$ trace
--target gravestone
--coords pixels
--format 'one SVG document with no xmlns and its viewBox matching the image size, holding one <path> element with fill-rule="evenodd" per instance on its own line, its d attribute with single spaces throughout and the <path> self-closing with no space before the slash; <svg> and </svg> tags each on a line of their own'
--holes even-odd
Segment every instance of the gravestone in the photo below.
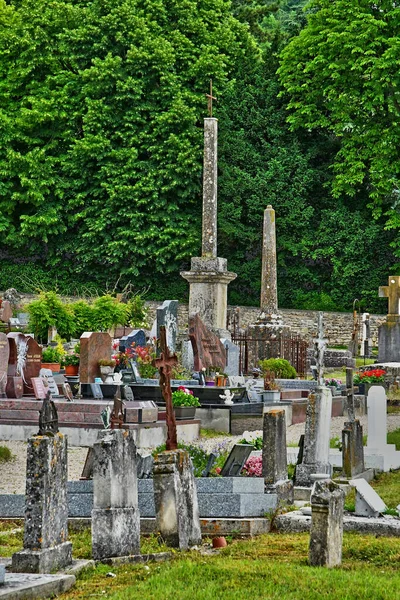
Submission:
<svg viewBox="0 0 400 600">
<path fill-rule="evenodd" d="M 46 396 L 47 392 L 49 389 L 48 383 L 46 378 L 40 377 L 35 377 L 31 379 L 31 380 L 34 392 L 35 398 L 39 400 L 43 400 Z"/>
<path fill-rule="evenodd" d="M 72 545 L 68 540 L 67 464 L 67 437 L 57 432 L 53 438 L 47 435 L 31 437 L 28 441 L 26 487 L 24 539 L 24 549 L 14 554 L 12 558 L 12 571 L 22 573 L 51 573 L 70 565 L 72 561 Z"/>
<path fill-rule="evenodd" d="M 194 477 L 193 468 L 190 457 L 187 451 L 181 449 L 159 452 L 154 459 L 153 476 L 154 498 L 156 513 L 156 529 L 168 545 L 185 551 L 192 546 L 201 544 L 201 534 L 196 483 Z"/>
<path fill-rule="evenodd" d="M 335 483 L 330 479 L 322 481 L 315 481 L 311 495 L 311 506 L 312 516 L 309 549 L 309 562 L 311 566 L 318 566 L 335 567 L 341 565 L 342 553 L 343 527 L 343 515 L 345 492 Z"/>
<path fill-rule="evenodd" d="M 92 524 L 92 537 L 93 559 L 100 560 L 110 557 L 127 556 L 140 553 L 140 518 L 138 506 L 137 467 L 136 448 L 132 431 L 115 430 L 102 430 L 93 447 L 93 499 Z"/>
<path fill-rule="evenodd" d="M 175 352 L 178 333 L 178 306 L 179 302 L 176 300 L 167 300 L 163 302 L 162 306 L 157 308 L 156 314 L 157 318 L 157 332 L 156 337 L 160 340 L 160 327 L 165 325 L 167 340 L 167 344 L 171 352 Z"/>
<path fill-rule="evenodd" d="M 355 513 L 357 516 L 374 517 L 380 516 L 386 511 L 387 507 L 381 498 L 365 479 L 360 478 L 349 481 L 350 485 L 356 489 Z"/>
<path fill-rule="evenodd" d="M 100 332 L 84 332 L 80 339 L 80 383 L 93 383 L 96 377 L 100 377 L 99 359 L 111 360 L 112 339 L 108 333 Z"/>
<path fill-rule="evenodd" d="M 132 331 L 129 335 L 125 336 L 120 339 L 119 346 L 120 351 L 125 351 L 123 350 L 134 345 L 134 347 L 140 346 L 142 347 L 146 346 L 146 335 L 144 329 L 137 329 Z"/>
<path fill-rule="evenodd" d="M 182 366 L 190 372 L 194 372 L 194 360 L 192 343 L 188 340 L 184 340 L 182 343 Z"/>
<path fill-rule="evenodd" d="M 235 477 L 240 476 L 242 470 L 253 449 L 253 446 L 248 444 L 235 444 L 229 454 L 221 470 L 220 475 L 224 477 Z"/>
<path fill-rule="evenodd" d="M 0 398 L 5 398 L 6 396 L 7 375 L 8 371 L 8 364 L 10 351 L 8 338 L 5 333 L 0 333 Z"/>
<path fill-rule="evenodd" d="M 282 409 L 274 409 L 264 414 L 263 425 L 262 469 L 265 485 L 265 489 L 266 493 L 276 493 L 279 501 L 284 501 L 292 505 L 294 498 L 293 481 L 288 479 L 287 460 L 286 431 L 286 424 L 285 411 Z"/>
<path fill-rule="evenodd" d="M 26 356 L 28 351 L 27 338 L 22 333 L 16 332 L 11 332 L 7 334 L 7 336 L 9 343 L 9 358 L 6 391 L 7 398 L 15 398 L 19 399 L 23 396 L 24 390 L 24 385 L 26 362 Z"/>
<path fill-rule="evenodd" d="M 229 376 L 239 376 L 239 362 L 240 348 L 234 343 L 227 339 L 220 339 L 225 348 L 226 354 L 226 365 L 223 371 Z"/>
<path fill-rule="evenodd" d="M 346 368 L 346 388 L 347 410 L 349 421 L 345 423 L 342 432 L 342 459 L 343 471 L 346 476 L 351 478 L 364 471 L 363 429 L 359 420 L 355 419 L 354 397 L 353 376 L 353 372 L 352 368 Z"/>
<path fill-rule="evenodd" d="M 378 329 L 378 349 L 379 353 L 378 362 L 400 362 L 400 276 L 389 276 L 388 285 L 379 287 L 379 297 L 388 297 L 388 312 L 386 322 L 380 325 Z"/>
<path fill-rule="evenodd" d="M 5 322 L 3 323 L 8 323 L 9 321 L 12 317 L 12 308 L 10 302 L 6 300 L 3 300 L 0 309 L 0 321 Z"/>
<path fill-rule="evenodd" d="M 48 389 L 53 397 L 56 397 L 60 395 L 59 392 L 58 387 L 55 381 L 53 372 L 49 369 L 45 368 L 41 368 L 43 369 L 40 369 L 40 377 L 44 380 L 46 389 Z"/>
<path fill-rule="evenodd" d="M 385 389 L 381 386 L 374 385 L 368 390 L 367 403 L 368 431 L 367 445 L 364 449 L 364 456 L 368 466 L 376 468 L 385 471 L 392 469 L 398 469 L 400 466 L 400 451 L 396 451 L 396 444 L 387 444 L 387 402 Z"/>
<path fill-rule="evenodd" d="M 5 566 L 4 564 L 0 564 L 0 586 L 4 585 L 5 581 Z"/>
<path fill-rule="evenodd" d="M 25 367 L 24 372 L 25 376 L 24 381 L 24 395 L 33 395 L 33 387 L 31 381 L 32 377 L 38 377 L 40 373 L 41 368 L 42 356 L 42 348 L 36 341 L 36 340 L 29 336 L 25 336 L 27 337 L 27 350 Z"/>
<path fill-rule="evenodd" d="M 368 357 L 370 354 L 371 342 L 370 319 L 370 313 L 362 313 L 362 335 L 361 340 L 360 355 Z"/>
<path fill-rule="evenodd" d="M 219 367 L 224 372 L 226 365 L 226 353 L 225 348 L 218 336 L 209 330 L 203 323 L 198 314 L 189 316 L 189 336 L 192 346 L 194 358 L 194 367 L 195 371 L 200 371 L 211 366 Z"/>
</svg>

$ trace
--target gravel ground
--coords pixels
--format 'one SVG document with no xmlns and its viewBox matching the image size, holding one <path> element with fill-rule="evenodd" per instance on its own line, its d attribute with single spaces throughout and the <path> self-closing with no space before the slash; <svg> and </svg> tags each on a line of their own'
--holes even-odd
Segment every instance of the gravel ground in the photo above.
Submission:
<svg viewBox="0 0 400 600">
<path fill-rule="evenodd" d="M 14 456 L 13 460 L 8 462 L 0 462 L 0 494 L 20 494 L 25 492 L 26 447 L 26 443 L 14 441 L 0 440 L 0 445 L 5 445 L 9 447 Z M 75 447 L 70 447 L 68 453 L 68 466 L 69 480 L 76 480 L 80 478 L 87 452 L 87 448 Z M 224 446 L 227 450 L 244 435 L 239 436 L 218 436 L 214 438 L 200 439 L 195 442 L 200 445 L 209 452 L 217 446 Z M 298 443 L 301 434 L 304 433 L 305 423 L 287 426 L 287 444 Z M 346 417 L 336 417 L 331 420 L 331 437 L 341 437 L 341 433 Z M 396 429 L 400 428 L 400 415 L 387 415 L 388 432 Z M 367 434 L 367 418 L 366 416 L 359 419 L 364 429 L 364 434 Z M 262 432 L 260 431 L 255 433 L 261 436 Z"/>
</svg>

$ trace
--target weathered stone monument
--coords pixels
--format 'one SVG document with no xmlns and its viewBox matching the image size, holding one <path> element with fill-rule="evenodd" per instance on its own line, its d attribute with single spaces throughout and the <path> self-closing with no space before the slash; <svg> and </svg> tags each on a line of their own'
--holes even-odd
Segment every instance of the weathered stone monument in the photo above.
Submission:
<svg viewBox="0 0 400 600">
<path fill-rule="evenodd" d="M 99 359 L 111 360 L 112 339 L 108 333 L 100 332 L 84 332 L 80 339 L 80 383 L 93 383 L 96 377 L 100 377 L 100 372 Z"/>
<path fill-rule="evenodd" d="M 227 310 L 227 285 L 236 278 L 236 274 L 227 270 L 227 259 L 217 257 L 217 142 L 218 120 L 211 117 L 204 119 L 204 153 L 203 186 L 202 244 L 202 256 L 191 258 L 191 271 L 181 273 L 182 277 L 190 283 L 189 304 L 189 315 L 198 313 L 206 326 L 216 333 L 221 337 L 230 338 L 230 335 L 226 328 Z M 213 99 L 211 90 L 209 97 Z"/>
<path fill-rule="evenodd" d="M 283 501 L 288 504 L 293 504 L 293 481 L 288 479 L 287 462 L 286 433 L 286 426 L 285 411 L 282 409 L 275 409 L 264 413 L 263 426 L 262 470 L 264 480 L 266 493 L 276 493 L 278 497 L 278 501 Z"/>
<path fill-rule="evenodd" d="M 342 432 L 342 461 L 344 474 L 349 478 L 353 477 L 364 471 L 363 429 L 359 420 L 355 419 L 354 399 L 353 372 L 352 368 L 346 368 L 346 386 L 347 406 L 348 420 L 344 425 Z"/>
<path fill-rule="evenodd" d="M 364 449 L 364 455 L 369 466 L 385 471 L 392 469 L 398 469 L 400 466 L 400 451 L 396 451 L 396 444 L 387 444 L 387 402 L 385 389 L 382 386 L 374 385 L 368 390 L 367 403 L 368 425 L 368 432 L 367 445 Z"/>
<path fill-rule="evenodd" d="M 314 340 L 314 347 L 317 371 L 317 377 L 318 385 L 315 390 L 309 395 L 306 416 L 303 462 L 296 467 L 296 485 L 310 486 L 312 481 L 310 475 L 319 473 L 331 475 L 332 468 L 329 462 L 330 434 L 330 423 L 332 411 L 332 397 L 331 390 L 324 386 L 324 353 L 326 345 L 326 340 L 323 334 L 323 315 L 319 312 L 318 325 L 318 338 Z"/>
<path fill-rule="evenodd" d="M 0 398 L 6 398 L 6 390 L 7 378 L 9 355 L 10 352 L 8 339 L 5 333 L 0 333 Z"/>
<path fill-rule="evenodd" d="M 137 472 L 137 464 L 136 449 L 133 437 L 133 432 L 119 429 L 101 431 L 98 439 L 93 447 L 94 458 L 93 469 L 93 497 L 94 507 L 92 513 L 92 549 L 94 559 L 99 560 L 104 558 L 136 554 L 140 553 L 140 519 L 138 505 Z"/>
<path fill-rule="evenodd" d="M 0 321 L 5 322 L 3 323 L 8 323 L 9 321 L 12 317 L 12 310 L 11 303 L 7 300 L 3 300 L 0 307 Z"/>
<path fill-rule="evenodd" d="M 219 337 L 207 328 L 198 314 L 189 316 L 189 336 L 193 351 L 194 361 L 194 367 L 195 371 L 199 371 L 210 366 L 219 367 L 223 373 L 226 366 L 226 352 L 225 347 Z"/>
<path fill-rule="evenodd" d="M 379 326 L 378 331 L 378 362 L 400 362 L 400 276 L 390 276 L 388 285 L 379 287 L 379 297 L 388 297 L 388 312 L 386 322 Z"/>
<path fill-rule="evenodd" d="M 157 308 L 156 315 L 157 326 L 156 335 L 157 339 L 160 339 L 160 327 L 164 325 L 166 329 L 167 345 L 171 352 L 175 352 L 178 334 L 178 306 L 179 302 L 176 300 L 165 300 L 161 306 Z"/>
<path fill-rule="evenodd" d="M 52 573 L 72 563 L 72 545 L 68 540 L 67 464 L 67 437 L 58 432 L 57 414 L 49 395 L 44 400 L 39 421 L 40 427 L 38 435 L 28 439 L 26 486 L 24 539 L 24 549 L 14 554 L 12 558 L 12 571 L 30 573 Z"/>
<path fill-rule="evenodd" d="M 223 371 L 229 376 L 238 376 L 240 369 L 240 348 L 234 343 L 227 339 L 221 339 L 222 344 L 225 348 L 226 356 L 226 365 Z"/>
<path fill-rule="evenodd" d="M 278 312 L 277 281 L 276 248 L 276 241 L 275 212 L 271 205 L 268 205 L 264 212 L 263 233 L 262 260 L 261 293 L 260 303 L 261 313 L 259 321 L 266 326 L 278 329 L 283 326 L 282 316 Z"/>
<path fill-rule="evenodd" d="M 368 357 L 370 355 L 371 341 L 370 315 L 369 313 L 362 313 L 362 330 L 360 351 L 360 355 Z"/>
<path fill-rule="evenodd" d="M 320 566 L 333 567 L 341 565 L 342 553 L 343 527 L 343 515 L 345 492 L 335 483 L 330 479 L 322 481 L 315 481 L 311 495 L 311 502 L 312 518 L 310 535 L 309 554 L 309 561 L 311 566 Z"/>
</svg>

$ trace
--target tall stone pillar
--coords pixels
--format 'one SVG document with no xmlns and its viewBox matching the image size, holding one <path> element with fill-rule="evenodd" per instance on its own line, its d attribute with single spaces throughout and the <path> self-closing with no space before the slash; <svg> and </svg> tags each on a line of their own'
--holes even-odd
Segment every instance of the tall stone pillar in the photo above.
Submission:
<svg viewBox="0 0 400 600">
<path fill-rule="evenodd" d="M 264 212 L 263 233 L 262 262 L 261 295 L 260 303 L 261 311 L 267 315 L 276 314 L 278 310 L 277 287 L 276 247 L 275 211 L 269 204 Z"/>
<path fill-rule="evenodd" d="M 217 257 L 217 143 L 218 121 L 214 118 L 205 118 L 204 123 L 204 158 L 203 181 L 203 207 L 202 230 L 202 256 L 191 258 L 191 270 L 180 275 L 190 283 L 189 306 L 189 315 L 198 313 L 200 317 L 206 326 L 222 337 L 230 337 L 226 329 L 227 309 L 227 285 L 236 278 L 236 274 L 227 270 L 227 259 Z"/>
<path fill-rule="evenodd" d="M 293 481 L 288 479 L 287 464 L 286 429 L 286 424 L 285 411 L 282 409 L 274 409 L 264 413 L 263 424 L 262 472 L 264 479 L 266 493 L 276 493 L 278 497 L 278 501 L 283 500 L 288 504 L 293 504 Z"/>
</svg>

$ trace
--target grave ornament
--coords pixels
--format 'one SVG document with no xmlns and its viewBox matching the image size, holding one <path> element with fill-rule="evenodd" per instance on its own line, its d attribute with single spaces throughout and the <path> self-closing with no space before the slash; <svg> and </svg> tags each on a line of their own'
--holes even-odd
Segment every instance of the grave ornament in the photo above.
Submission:
<svg viewBox="0 0 400 600">
<path fill-rule="evenodd" d="M 39 413 L 39 430 L 37 435 L 41 436 L 45 436 L 54 437 L 57 432 L 59 431 L 58 426 L 58 415 L 57 410 L 53 401 L 51 398 L 51 393 L 48 391 L 43 401 L 42 407 Z"/>
<path fill-rule="evenodd" d="M 172 403 L 171 378 L 173 367 L 179 363 L 175 353 L 171 354 L 166 342 L 166 330 L 165 326 L 160 326 L 160 345 L 161 353 L 160 357 L 153 360 L 152 364 L 159 370 L 160 376 L 159 380 L 163 397 L 166 403 L 166 413 L 167 431 L 166 450 L 177 450 L 177 434 L 175 416 Z"/>
</svg>

